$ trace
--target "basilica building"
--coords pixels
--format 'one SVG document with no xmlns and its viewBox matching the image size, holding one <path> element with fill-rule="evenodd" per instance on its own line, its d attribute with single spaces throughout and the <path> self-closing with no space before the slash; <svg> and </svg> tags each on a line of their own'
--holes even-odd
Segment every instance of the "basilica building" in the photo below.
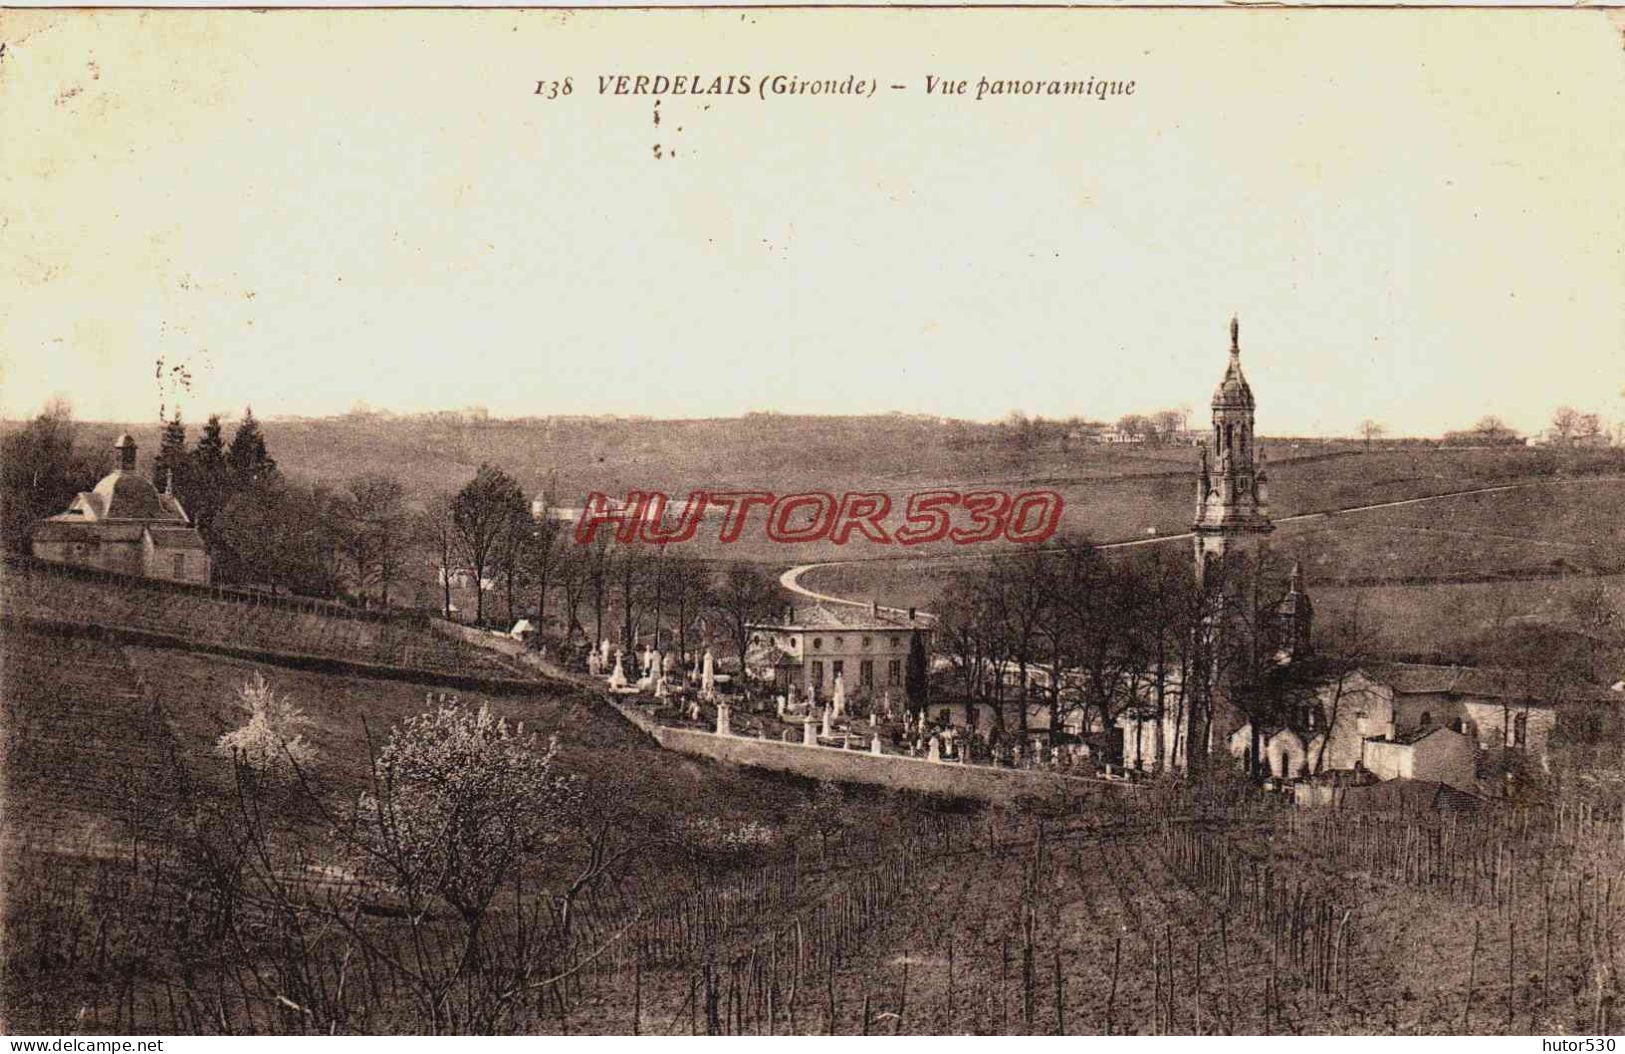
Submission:
<svg viewBox="0 0 1625 1054">
<path fill-rule="evenodd" d="M 1213 674 L 1203 685 L 1183 685 L 1174 706 L 1164 705 L 1160 713 L 1145 707 L 1131 708 L 1118 717 L 1124 764 L 1132 769 L 1186 768 L 1192 734 L 1199 736 L 1198 753 L 1205 755 L 1223 751 L 1247 723 L 1245 712 L 1227 694 L 1222 656 L 1239 622 L 1266 644 L 1272 660 L 1285 665 L 1310 651 L 1313 608 L 1298 567 L 1284 584 L 1271 572 L 1269 538 L 1275 528 L 1269 516 L 1268 479 L 1264 455 L 1255 437 L 1256 400 L 1241 367 L 1238 320 L 1231 319 L 1229 361 L 1211 400 L 1211 431 L 1201 450 L 1192 531 L 1197 582 L 1211 594 L 1213 609 L 1203 630 Z M 1192 721 L 1191 706 L 1201 706 L 1202 719 Z M 1195 698 L 1199 687 L 1207 698 Z"/>
</svg>

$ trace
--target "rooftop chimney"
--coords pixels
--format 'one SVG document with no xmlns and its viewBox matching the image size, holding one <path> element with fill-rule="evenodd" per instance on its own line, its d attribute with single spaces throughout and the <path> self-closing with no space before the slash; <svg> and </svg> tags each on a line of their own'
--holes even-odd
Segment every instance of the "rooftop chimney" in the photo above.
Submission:
<svg viewBox="0 0 1625 1054">
<path fill-rule="evenodd" d="M 133 472 L 136 468 L 137 445 L 129 433 L 124 433 L 115 444 L 115 448 L 119 453 L 119 467 L 120 471 Z"/>
</svg>

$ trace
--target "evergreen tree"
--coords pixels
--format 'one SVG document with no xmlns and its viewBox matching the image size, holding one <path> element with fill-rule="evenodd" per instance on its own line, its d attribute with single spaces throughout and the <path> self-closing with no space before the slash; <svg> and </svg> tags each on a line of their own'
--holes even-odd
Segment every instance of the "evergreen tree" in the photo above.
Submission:
<svg viewBox="0 0 1625 1054">
<path fill-rule="evenodd" d="M 226 460 L 222 428 L 218 415 L 210 415 L 190 457 L 184 474 L 187 484 L 186 507 L 195 524 L 211 544 L 218 540 L 214 533 L 214 521 L 231 497 L 230 475 Z"/>
<path fill-rule="evenodd" d="M 154 482 L 161 490 L 167 486 L 179 494 L 185 491 L 185 473 L 187 458 L 186 449 L 186 430 L 178 409 L 171 420 L 165 424 L 160 443 L 160 449 L 155 462 Z"/>
<path fill-rule="evenodd" d="M 922 710 L 929 704 L 929 664 L 922 633 L 914 632 L 911 636 L 910 646 L 905 669 L 905 690 L 910 710 L 917 712 Z"/>
<path fill-rule="evenodd" d="M 253 416 L 251 407 L 246 407 L 244 416 L 235 432 L 229 448 L 226 452 L 226 462 L 232 475 L 234 488 L 241 489 L 266 478 L 276 472 L 276 463 L 269 455 L 258 421 Z"/>
</svg>

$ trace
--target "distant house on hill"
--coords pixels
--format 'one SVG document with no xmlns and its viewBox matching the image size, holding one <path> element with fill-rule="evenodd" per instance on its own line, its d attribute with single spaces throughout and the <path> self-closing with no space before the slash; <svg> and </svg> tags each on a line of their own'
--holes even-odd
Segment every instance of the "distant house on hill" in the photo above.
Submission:
<svg viewBox="0 0 1625 1054">
<path fill-rule="evenodd" d="M 127 433 L 116 442 L 120 467 L 100 480 L 93 490 L 78 493 L 66 511 L 38 523 L 32 538 L 32 554 L 43 560 L 150 578 L 208 584 L 212 565 L 203 541 L 178 499 L 167 489 L 162 493 L 136 470 L 137 443 Z"/>
</svg>

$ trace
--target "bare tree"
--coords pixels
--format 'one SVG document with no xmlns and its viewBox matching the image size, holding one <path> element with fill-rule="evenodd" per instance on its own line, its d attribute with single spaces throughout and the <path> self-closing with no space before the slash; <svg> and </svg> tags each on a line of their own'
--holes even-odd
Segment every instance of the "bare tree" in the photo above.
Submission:
<svg viewBox="0 0 1625 1054">
<path fill-rule="evenodd" d="M 750 626 L 770 618 L 778 602 L 778 587 L 755 565 L 736 562 L 729 566 L 712 593 L 711 606 L 729 635 L 739 662 L 740 672 L 744 672 L 749 643 Z"/>
<path fill-rule="evenodd" d="M 365 601 L 370 589 L 377 589 L 381 604 L 388 605 L 390 585 L 401 575 L 410 539 L 410 519 L 405 504 L 405 487 L 398 478 L 380 474 L 363 474 L 348 481 L 340 503 L 342 549 L 349 563 L 357 591 Z"/>
<path fill-rule="evenodd" d="M 699 616 L 711 602 L 711 573 L 705 565 L 689 557 L 669 557 L 670 565 L 667 576 L 667 587 L 672 607 L 679 654 L 684 656 L 688 654 L 689 632 Z"/>
<path fill-rule="evenodd" d="M 430 554 L 432 562 L 437 564 L 436 570 L 442 593 L 442 616 L 450 620 L 452 612 L 451 583 L 458 546 L 458 534 L 453 513 L 453 495 L 445 493 L 433 495 L 417 515 L 417 534 L 425 550 Z"/>
<path fill-rule="evenodd" d="M 1381 422 L 1368 418 L 1361 421 L 1359 425 L 1359 433 L 1363 439 L 1365 448 L 1369 450 L 1375 440 L 1380 438 L 1387 432 L 1385 427 Z"/>
<path fill-rule="evenodd" d="M 1552 435 L 1555 440 L 1566 443 L 1572 442 L 1579 432 L 1581 413 L 1571 406 L 1564 405 L 1558 408 L 1554 413 L 1552 420 Z"/>
<path fill-rule="evenodd" d="M 536 599 L 536 621 L 538 634 L 545 632 L 548 590 L 557 584 L 558 570 L 562 562 L 561 552 L 566 543 L 562 541 L 563 534 L 560 523 L 550 515 L 551 510 L 544 508 L 539 519 L 528 526 L 526 544 L 523 555 L 525 569 L 535 591 Z"/>
<path fill-rule="evenodd" d="M 451 513 L 461 554 L 467 559 L 476 581 L 476 624 L 484 624 L 483 604 L 486 574 L 499 560 L 503 541 L 511 534 L 515 518 L 526 514 L 524 497 L 516 481 L 499 469 L 482 463 L 473 479 L 451 499 Z"/>
</svg>

